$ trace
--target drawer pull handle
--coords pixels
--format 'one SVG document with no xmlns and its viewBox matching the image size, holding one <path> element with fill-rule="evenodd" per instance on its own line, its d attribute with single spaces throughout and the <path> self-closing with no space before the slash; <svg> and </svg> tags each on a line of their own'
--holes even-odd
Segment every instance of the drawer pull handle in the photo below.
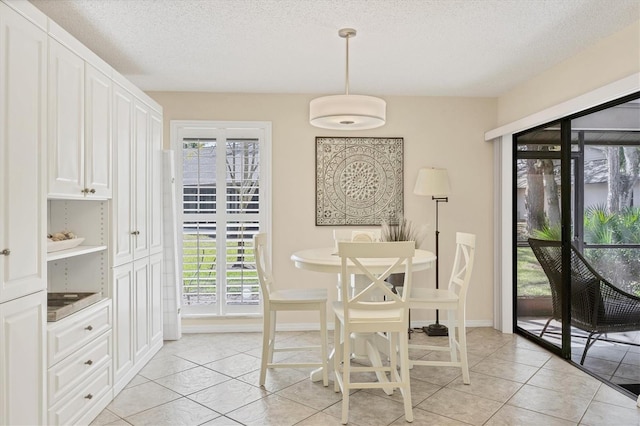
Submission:
<svg viewBox="0 0 640 426">
<path fill-rule="evenodd" d="M 91 394 L 86 395 L 84 398 L 87 399 L 89 399 L 89 400 L 93 398 L 93 395 Z"/>
<path fill-rule="evenodd" d="M 89 366 L 93 364 L 93 361 L 92 360 L 88 360 L 83 364 L 89 365 Z"/>
<path fill-rule="evenodd" d="M 139 235 L 140 233 L 140 231 L 135 231 L 131 232 L 131 235 Z"/>
<path fill-rule="evenodd" d="M 3 249 L 0 253 L 1 255 L 8 256 L 10 253 L 10 249 Z"/>
<path fill-rule="evenodd" d="M 93 329 L 94 328 L 90 325 L 86 327 L 85 326 L 85 330 L 92 331 Z"/>
</svg>

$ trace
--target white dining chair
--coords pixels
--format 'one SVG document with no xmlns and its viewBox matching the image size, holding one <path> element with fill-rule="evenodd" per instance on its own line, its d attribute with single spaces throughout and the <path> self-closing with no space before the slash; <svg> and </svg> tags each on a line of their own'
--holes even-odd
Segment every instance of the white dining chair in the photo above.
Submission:
<svg viewBox="0 0 640 426">
<path fill-rule="evenodd" d="M 406 332 L 408 325 L 407 296 L 411 288 L 412 259 L 415 251 L 415 242 L 382 242 L 372 243 L 350 242 L 339 242 L 338 253 L 341 259 L 340 282 L 347 283 L 352 274 L 359 274 L 367 278 L 369 283 L 364 289 L 351 292 L 346 285 L 341 285 L 341 300 L 333 304 L 335 319 L 334 392 L 342 391 L 342 424 L 348 423 L 349 396 L 352 389 L 375 388 L 390 389 L 399 388 L 404 400 L 405 418 L 407 422 L 413 422 L 408 361 L 408 337 Z M 389 344 L 389 365 L 351 366 L 351 333 L 383 333 Z M 404 273 L 405 279 L 403 295 L 394 294 L 384 280 L 401 266 Z M 350 373 L 374 372 L 386 379 L 389 373 L 388 380 L 373 382 L 352 382 Z M 372 260 L 384 260 L 383 272 L 373 270 Z M 375 350 L 372 345 L 369 350 Z"/>
<path fill-rule="evenodd" d="M 260 387 L 265 385 L 267 368 L 292 368 L 321 367 L 324 387 L 328 385 L 327 317 L 327 289 L 299 288 L 291 289 L 275 289 L 273 285 L 274 281 L 271 271 L 270 259 L 267 247 L 267 233 L 260 233 L 254 236 L 255 261 L 262 295 L 263 311 L 263 338 L 260 376 L 259 381 Z M 311 346 L 298 346 L 276 347 L 276 323 L 278 311 L 318 311 L 320 322 L 320 344 Z M 273 362 L 274 353 L 283 352 L 297 352 L 300 351 L 320 351 L 320 362 Z"/>
<path fill-rule="evenodd" d="M 452 366 L 461 368 L 464 384 L 470 384 L 467 353 L 465 320 L 466 298 L 474 262 L 476 235 L 458 232 L 456 236 L 456 249 L 453 268 L 448 288 L 440 289 L 413 288 L 409 301 L 409 309 L 447 310 L 449 346 L 440 346 L 413 344 L 408 345 L 410 349 L 424 349 L 434 351 L 450 351 L 450 361 L 442 361 L 418 359 L 410 359 L 411 366 L 417 365 L 428 366 Z"/>
</svg>

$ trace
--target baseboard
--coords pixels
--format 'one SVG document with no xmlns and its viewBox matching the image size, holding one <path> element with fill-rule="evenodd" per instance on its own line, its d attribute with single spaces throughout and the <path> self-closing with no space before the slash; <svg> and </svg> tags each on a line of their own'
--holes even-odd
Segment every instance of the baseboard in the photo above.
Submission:
<svg viewBox="0 0 640 426">
<path fill-rule="evenodd" d="M 246 324 L 225 324 L 220 321 L 216 323 L 182 325 L 182 334 L 232 332 L 262 332 L 262 323 Z M 319 327 L 318 323 L 278 323 L 276 331 L 318 331 Z M 466 327 L 493 327 L 493 320 L 471 320 L 466 323 Z M 412 327 L 420 327 L 427 326 L 434 321 L 411 321 Z M 334 330 L 334 323 L 327 323 L 328 330 Z M 447 325 L 446 320 L 441 323 Z"/>
</svg>

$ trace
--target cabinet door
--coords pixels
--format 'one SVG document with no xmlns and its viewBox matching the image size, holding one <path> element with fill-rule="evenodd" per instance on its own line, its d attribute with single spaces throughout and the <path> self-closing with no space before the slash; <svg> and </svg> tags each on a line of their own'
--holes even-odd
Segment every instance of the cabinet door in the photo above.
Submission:
<svg viewBox="0 0 640 426">
<path fill-rule="evenodd" d="M 3 349 L 0 353 L 0 425 L 34 425 L 45 424 L 46 399 L 45 394 L 45 379 L 46 370 L 45 361 L 46 291 L 41 291 L 31 295 L 0 304 L 0 341 Z"/>
<path fill-rule="evenodd" d="M 133 251 L 134 259 L 137 259 L 148 256 L 149 252 L 148 211 L 148 201 L 149 157 L 149 121 L 150 114 L 148 106 L 136 99 L 134 102 L 134 107 L 133 122 L 134 126 L 133 141 L 134 148 L 133 157 L 133 175 L 134 177 L 132 189 L 133 201 Z"/>
<path fill-rule="evenodd" d="M 49 197 L 56 198 L 84 198 L 84 61 L 68 49 L 53 39 L 49 39 L 49 112 L 49 150 L 48 154 L 49 162 Z"/>
<path fill-rule="evenodd" d="M 151 292 L 150 297 L 150 337 L 152 346 L 157 342 L 163 340 L 163 307 L 162 302 L 163 280 L 164 277 L 162 271 L 163 258 L 161 254 L 156 254 L 149 257 L 150 279 L 150 288 Z"/>
<path fill-rule="evenodd" d="M 150 308 L 150 298 L 151 292 L 150 287 L 149 264 L 148 258 L 133 263 L 135 308 L 134 315 L 135 315 L 134 348 L 134 362 L 138 362 L 149 350 L 150 346 L 149 320 Z"/>
<path fill-rule="evenodd" d="M 113 211 L 112 227 L 113 231 L 112 245 L 113 265 L 116 266 L 133 260 L 133 247 L 132 242 L 134 229 L 132 220 L 133 214 L 133 201 L 131 189 L 134 181 L 132 171 L 133 111 L 133 96 L 127 91 L 115 83 L 113 89 L 113 128 L 115 165 L 114 172 L 114 192 L 112 201 Z"/>
<path fill-rule="evenodd" d="M 133 346 L 134 340 L 135 316 L 135 302 L 133 268 L 131 263 L 113 269 L 113 276 L 114 342 L 113 368 L 114 372 L 114 385 L 118 391 L 127 384 L 119 382 L 123 379 L 128 380 L 127 373 L 133 368 L 134 356 Z"/>
<path fill-rule="evenodd" d="M 46 183 L 46 167 L 43 163 L 46 157 L 46 114 L 47 38 L 46 34 L 4 4 L 0 3 L 0 250 L 0 303 L 42 290 L 46 288 L 46 255 L 45 251 L 46 219 L 46 200 L 44 190 Z"/>
<path fill-rule="evenodd" d="M 149 231 L 149 242 L 151 254 L 162 252 L 163 248 L 162 238 L 163 228 L 163 175 L 162 116 L 155 111 L 151 111 L 150 122 L 150 159 L 149 192 L 150 208 Z"/>
<path fill-rule="evenodd" d="M 111 122 L 111 79 L 90 65 L 86 64 L 85 69 L 85 169 L 85 187 L 88 197 L 111 198 L 112 194 L 111 184 L 112 180 L 112 145 Z"/>
</svg>

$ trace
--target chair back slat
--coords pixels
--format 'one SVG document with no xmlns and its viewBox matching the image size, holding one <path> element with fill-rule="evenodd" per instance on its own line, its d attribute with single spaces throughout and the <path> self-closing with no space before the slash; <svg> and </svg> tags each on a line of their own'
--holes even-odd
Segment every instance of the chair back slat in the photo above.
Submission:
<svg viewBox="0 0 640 426">
<path fill-rule="evenodd" d="M 267 233 L 259 233 L 254 236 L 254 251 L 256 267 L 261 290 L 263 303 L 268 303 L 272 282 L 273 284 L 273 279 L 271 271 L 271 265 L 267 245 Z"/>
<path fill-rule="evenodd" d="M 460 300 L 466 300 L 466 296 L 474 264 L 475 252 L 476 236 L 473 234 L 458 232 L 456 235 L 456 251 L 451 275 L 449 283 L 449 290 L 456 293 Z"/>
<path fill-rule="evenodd" d="M 341 258 L 341 294 L 344 307 L 346 320 L 358 310 L 376 311 L 406 308 L 407 302 L 406 296 L 410 291 L 412 275 L 412 261 L 415 251 L 415 242 L 409 241 L 407 242 L 376 242 L 372 243 L 356 242 L 339 242 L 338 247 L 338 253 Z M 397 273 L 400 268 L 404 274 L 404 289 L 401 295 L 393 293 L 385 279 L 393 273 Z M 352 273 L 366 277 L 369 282 L 363 289 L 354 291 L 354 294 L 350 294 L 348 283 Z M 384 271 L 380 273 L 379 266 L 375 267 L 371 266 L 371 260 L 378 261 L 382 260 L 385 265 Z M 385 300 L 378 300 L 382 294 Z"/>
</svg>

